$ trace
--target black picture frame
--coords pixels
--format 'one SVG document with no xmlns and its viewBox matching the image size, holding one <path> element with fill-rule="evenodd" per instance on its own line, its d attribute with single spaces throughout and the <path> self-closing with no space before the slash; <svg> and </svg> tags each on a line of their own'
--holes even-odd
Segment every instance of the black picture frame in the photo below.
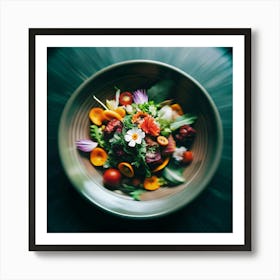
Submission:
<svg viewBox="0 0 280 280">
<path fill-rule="evenodd" d="M 96 29 L 52 28 L 31 28 L 29 31 L 29 250 L 32 251 L 250 251 L 251 249 L 251 28 L 194 28 L 190 29 L 186 28 L 174 29 L 155 29 L 151 28 L 143 29 Z M 244 64 L 244 88 L 245 94 L 244 98 L 245 104 L 245 129 L 244 133 L 245 137 L 244 142 L 245 152 L 244 156 L 245 166 L 244 174 L 245 194 L 244 198 L 245 207 L 244 244 L 240 245 L 204 245 L 200 244 L 190 245 L 171 245 L 167 244 L 161 245 L 141 245 L 137 244 L 131 245 L 95 245 L 91 244 L 85 245 L 71 244 L 67 245 L 57 244 L 49 245 L 36 243 L 36 224 L 35 219 L 36 215 L 35 211 L 36 195 L 35 175 L 36 173 L 35 148 L 36 144 L 35 131 L 35 126 L 36 122 L 35 115 L 36 85 L 35 86 L 36 63 L 35 59 L 36 45 L 36 36 L 41 36 L 43 35 L 140 35 L 184 35 L 217 35 L 222 36 L 229 35 L 244 36 L 244 51 L 245 55 Z"/>
</svg>

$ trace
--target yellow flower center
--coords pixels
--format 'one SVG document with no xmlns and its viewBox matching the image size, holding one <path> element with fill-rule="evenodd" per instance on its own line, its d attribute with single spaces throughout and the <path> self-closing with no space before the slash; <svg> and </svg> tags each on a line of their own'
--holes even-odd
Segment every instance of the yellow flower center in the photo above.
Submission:
<svg viewBox="0 0 280 280">
<path fill-rule="evenodd" d="M 137 140 L 138 139 L 138 135 L 139 134 L 135 133 L 133 134 L 132 135 L 132 140 Z"/>
</svg>

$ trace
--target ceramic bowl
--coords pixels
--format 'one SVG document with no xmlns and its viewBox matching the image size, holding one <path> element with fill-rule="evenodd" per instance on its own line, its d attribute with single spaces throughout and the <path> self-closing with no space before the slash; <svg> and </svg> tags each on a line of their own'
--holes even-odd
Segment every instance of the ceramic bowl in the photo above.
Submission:
<svg viewBox="0 0 280 280">
<path fill-rule="evenodd" d="M 111 213 L 125 217 L 138 218 L 152 218 L 168 214 L 188 204 L 206 188 L 217 169 L 221 155 L 223 138 L 222 127 L 218 111 L 209 94 L 196 80 L 186 73 L 179 69 L 161 62 L 145 60 L 129 60 L 109 66 L 96 73 L 82 84 L 72 95 L 65 107 L 61 117 L 59 128 L 59 148 L 61 160 L 66 173 L 73 185 L 81 195 L 85 197 L 92 203 Z M 191 164 L 186 167 L 183 174 L 186 180 L 183 184 L 173 187 L 163 187 L 155 191 L 145 192 L 141 197 L 141 201 L 136 201 L 125 195 L 105 188 L 102 181 L 102 173 L 90 163 L 89 156 L 82 153 L 76 149 L 75 142 L 80 139 L 88 139 L 90 122 L 88 115 L 91 108 L 98 105 L 93 98 L 93 94 L 101 100 L 112 99 L 115 93 L 114 86 L 131 91 L 141 88 L 148 88 L 160 81 L 167 79 L 174 81 L 174 86 L 169 97 L 181 105 L 184 111 L 192 113 L 198 117 L 194 127 L 198 131 L 192 147 L 194 158 Z"/>
</svg>

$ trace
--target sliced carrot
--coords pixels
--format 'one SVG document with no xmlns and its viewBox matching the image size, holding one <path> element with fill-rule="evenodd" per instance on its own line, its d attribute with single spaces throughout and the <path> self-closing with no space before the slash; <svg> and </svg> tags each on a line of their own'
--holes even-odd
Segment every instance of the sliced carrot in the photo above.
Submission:
<svg viewBox="0 0 280 280">
<path fill-rule="evenodd" d="M 118 164 L 118 168 L 122 174 L 126 176 L 127 177 L 132 178 L 134 175 L 134 170 L 130 163 L 126 162 L 122 162 Z"/>
<path fill-rule="evenodd" d="M 105 118 L 106 119 L 108 120 L 117 119 L 121 121 L 122 119 L 121 115 L 118 113 L 114 111 L 110 110 L 105 110 L 104 109 L 103 114 Z"/>
<path fill-rule="evenodd" d="M 126 111 L 125 110 L 123 107 L 117 107 L 114 111 L 119 114 L 122 118 L 126 115 Z"/>
<path fill-rule="evenodd" d="M 169 157 L 165 159 L 162 164 L 161 164 L 153 170 L 151 171 L 154 173 L 159 171 L 166 167 L 169 162 L 170 158 Z"/>
<path fill-rule="evenodd" d="M 104 111 L 103 109 L 98 107 L 95 107 L 91 109 L 89 113 L 89 117 L 91 121 L 95 124 L 99 126 L 102 125 L 103 120 L 104 122 L 104 117 L 103 113 Z"/>
<path fill-rule="evenodd" d="M 93 149 L 90 154 L 90 159 L 91 163 L 95 166 L 103 166 L 106 161 L 108 156 L 105 150 L 99 147 L 98 147 L 94 149 Z"/>
<path fill-rule="evenodd" d="M 160 186 L 159 180 L 157 176 L 151 176 L 153 177 L 149 177 L 144 180 L 144 184 L 143 185 L 146 190 L 148 190 L 152 191 L 156 190 L 161 187 Z"/>
<path fill-rule="evenodd" d="M 182 108 L 179 104 L 175 103 L 177 104 L 172 104 L 171 106 L 172 110 L 176 111 L 178 115 L 183 115 L 184 114 Z"/>
<path fill-rule="evenodd" d="M 157 138 L 157 142 L 162 146 L 167 146 L 168 144 L 168 139 L 164 136 L 158 136 Z"/>
</svg>

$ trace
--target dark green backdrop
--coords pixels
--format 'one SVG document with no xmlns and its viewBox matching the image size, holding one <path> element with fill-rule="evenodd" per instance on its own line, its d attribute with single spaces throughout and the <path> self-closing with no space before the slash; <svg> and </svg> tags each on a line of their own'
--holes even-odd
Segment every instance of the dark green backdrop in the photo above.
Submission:
<svg viewBox="0 0 280 280">
<path fill-rule="evenodd" d="M 47 223 L 48 232 L 232 232 L 232 226 L 232 52 L 231 48 L 223 48 L 218 48 L 48 48 L 48 94 L 47 98 L 48 112 L 48 162 Z M 191 203 L 182 209 L 167 216 L 151 220 L 132 220 L 124 218 L 120 218 L 104 212 L 81 197 L 76 191 L 66 176 L 61 164 L 58 152 L 58 125 L 64 106 L 71 95 L 79 85 L 97 71 L 109 65 L 131 59 L 152 59 L 170 64 L 183 70 L 200 82 L 210 94 L 218 108 L 223 123 L 224 137 L 223 153 L 220 165 L 211 182 L 202 194 Z"/>
</svg>

